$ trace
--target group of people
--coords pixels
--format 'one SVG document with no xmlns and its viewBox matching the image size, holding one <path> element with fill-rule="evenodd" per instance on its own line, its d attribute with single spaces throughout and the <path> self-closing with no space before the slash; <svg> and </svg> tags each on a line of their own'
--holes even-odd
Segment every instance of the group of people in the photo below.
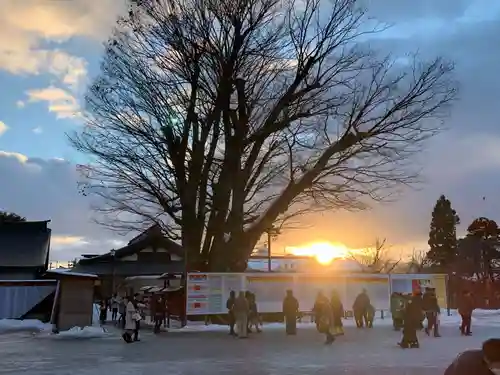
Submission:
<svg viewBox="0 0 500 375">
<path fill-rule="evenodd" d="M 344 335 L 342 319 L 345 315 L 344 307 L 337 291 L 334 290 L 329 300 L 321 291 L 317 295 L 313 310 L 314 318 L 318 332 L 325 334 L 326 338 L 326 344 L 332 344 L 335 340 L 335 336 Z M 375 310 L 365 289 L 360 293 L 356 298 L 352 307 L 355 321 L 358 328 L 372 328 L 375 312 Z"/>
<path fill-rule="evenodd" d="M 139 338 L 140 322 L 143 318 L 144 313 L 143 309 L 147 306 L 139 300 L 139 295 L 135 294 L 130 297 L 119 297 L 116 293 L 109 299 L 102 299 L 99 304 L 100 311 L 99 318 L 102 325 L 106 323 L 108 309 L 111 311 L 112 322 L 124 330 L 123 331 L 122 338 L 128 343 L 140 341 Z M 155 330 L 157 329 L 155 320 Z"/>
<path fill-rule="evenodd" d="M 240 291 L 237 297 L 235 291 L 231 291 L 228 299 L 226 303 L 226 307 L 228 311 L 230 335 L 239 337 L 240 338 L 247 338 L 249 333 L 253 332 L 251 328 L 255 327 L 256 332 L 261 333 L 261 323 L 258 312 L 256 298 L 255 294 L 249 291 L 244 292 Z"/>
<path fill-rule="evenodd" d="M 399 345 L 403 348 L 419 348 L 419 343 L 417 335 L 417 331 L 422 330 L 429 336 L 440 337 L 439 330 L 439 322 L 440 308 L 434 288 L 427 287 L 423 295 L 419 290 L 412 294 L 407 295 L 400 293 L 393 293 L 391 297 L 391 311 L 393 319 L 393 325 L 395 330 L 403 329 L 403 337 Z M 462 322 L 460 326 L 461 335 L 471 336 L 471 319 L 474 308 L 474 301 L 470 292 L 465 291 L 458 302 L 458 311 L 462 318 Z M 427 325 L 424 327 L 425 320 L 427 320 Z"/>
<path fill-rule="evenodd" d="M 248 337 L 248 334 L 254 326 L 257 332 L 261 332 L 261 322 L 259 316 L 255 294 L 248 291 L 246 292 L 240 291 L 237 297 L 235 292 L 231 291 L 228 299 L 226 305 L 228 311 L 230 335 L 236 336 L 242 338 Z M 326 336 L 326 343 L 331 345 L 335 340 L 335 336 L 344 334 L 342 320 L 344 316 L 344 307 L 338 293 L 334 290 L 329 298 L 322 293 L 324 292 L 319 292 L 312 310 L 318 331 Z M 353 311 L 357 326 L 361 328 L 365 327 L 372 328 L 375 310 L 365 289 L 356 297 L 353 307 Z M 287 290 L 282 305 L 282 310 L 285 322 L 285 330 L 287 335 L 295 335 L 297 331 L 297 320 L 300 316 L 299 303 L 292 290 Z"/>
<path fill-rule="evenodd" d="M 420 291 L 410 294 L 405 294 L 394 292 L 391 297 L 391 310 L 394 329 L 398 331 L 402 329 L 402 338 L 398 345 L 402 348 L 418 348 L 420 344 L 417 335 L 417 331 L 422 330 L 429 336 L 440 337 L 439 328 L 439 322 L 440 308 L 434 287 L 427 287 L 422 295 Z M 326 344 L 333 344 L 336 336 L 344 334 L 342 320 L 345 315 L 345 311 L 339 294 L 334 290 L 329 298 L 319 291 L 312 311 L 318 332 L 326 335 Z M 253 326 L 260 332 L 260 323 L 255 294 L 241 291 L 237 297 L 235 292 L 231 291 L 227 304 L 229 319 L 230 334 L 243 338 L 247 337 Z M 357 328 L 372 328 L 375 314 L 375 310 L 365 289 L 363 289 L 355 299 L 352 309 Z M 300 315 L 299 308 L 299 303 L 292 290 L 288 290 L 282 303 L 287 335 L 296 335 L 297 319 Z M 460 328 L 462 335 L 471 336 L 471 317 L 475 306 L 470 292 L 464 292 L 463 296 L 459 299 L 458 310 L 463 319 Z M 427 319 L 427 325 L 423 325 Z"/>
</svg>

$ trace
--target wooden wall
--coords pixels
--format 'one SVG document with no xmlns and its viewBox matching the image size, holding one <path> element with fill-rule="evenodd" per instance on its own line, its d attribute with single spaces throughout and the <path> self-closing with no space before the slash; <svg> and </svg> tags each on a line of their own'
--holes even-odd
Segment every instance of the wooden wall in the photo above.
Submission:
<svg viewBox="0 0 500 375">
<path fill-rule="evenodd" d="M 61 280 L 59 300 L 59 310 L 57 326 L 60 331 L 69 329 L 76 326 L 83 327 L 92 325 L 92 323 L 94 292 L 94 279 L 86 279 L 68 278 Z"/>
</svg>

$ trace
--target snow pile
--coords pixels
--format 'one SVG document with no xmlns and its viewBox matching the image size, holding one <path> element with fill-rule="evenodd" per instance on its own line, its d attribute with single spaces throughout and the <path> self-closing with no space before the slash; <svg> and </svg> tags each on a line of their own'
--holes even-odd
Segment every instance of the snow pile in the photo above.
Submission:
<svg viewBox="0 0 500 375">
<path fill-rule="evenodd" d="M 473 311 L 472 318 L 472 325 L 484 326 L 499 327 L 500 325 L 500 310 L 488 310 L 478 309 Z M 461 320 L 461 317 L 457 310 L 450 310 L 450 316 L 447 315 L 447 310 L 443 308 L 441 315 L 441 324 L 460 324 Z"/>
<path fill-rule="evenodd" d="M 90 339 L 108 337 L 110 336 L 110 333 L 106 331 L 101 327 L 87 326 L 83 328 L 79 327 L 74 327 L 66 331 L 62 331 L 57 334 L 51 336 L 52 338 L 59 339 Z"/>
<path fill-rule="evenodd" d="M 52 325 L 48 323 L 44 323 L 38 320 L 34 319 L 19 320 L 11 319 L 0 319 L 0 333 L 26 332 L 52 331 Z"/>
<path fill-rule="evenodd" d="M 483 326 L 500 327 L 500 310 L 486 310 L 478 309 L 473 312 L 472 321 L 472 325 Z M 187 326 L 180 328 L 170 328 L 169 332 L 214 332 L 227 331 L 229 326 L 223 325 L 206 325 L 202 322 L 188 322 Z M 450 317 L 446 309 L 442 309 L 439 319 L 441 325 L 460 325 L 461 321 L 461 317 L 456 310 L 450 310 Z M 381 319 L 380 312 L 377 312 L 374 322 L 375 326 L 392 326 L 393 322 L 390 312 L 384 311 L 384 319 Z M 284 323 L 265 323 L 262 330 L 284 330 Z M 309 322 L 308 318 L 301 323 L 297 323 L 297 328 L 314 328 L 316 324 Z M 348 327 L 355 326 L 354 319 L 350 318 L 342 320 L 344 326 Z"/>
</svg>

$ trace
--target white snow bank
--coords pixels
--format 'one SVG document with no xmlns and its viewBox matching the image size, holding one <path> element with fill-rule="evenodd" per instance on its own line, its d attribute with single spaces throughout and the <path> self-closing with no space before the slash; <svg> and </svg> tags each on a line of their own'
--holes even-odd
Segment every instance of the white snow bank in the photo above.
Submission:
<svg viewBox="0 0 500 375">
<path fill-rule="evenodd" d="M 500 327 L 500 310 L 488 310 L 478 309 L 473 311 L 472 318 L 472 325 Z M 447 315 L 446 309 L 443 309 L 441 315 L 441 324 L 460 324 L 461 320 L 461 317 L 457 310 L 450 310 L 450 316 Z"/>
<path fill-rule="evenodd" d="M 486 310 L 478 309 L 473 312 L 472 321 L 473 325 L 483 326 L 500 327 L 500 310 Z M 228 327 L 224 325 L 206 325 L 202 322 L 194 322 L 190 321 L 187 326 L 180 328 L 170 328 L 168 332 L 214 332 L 227 331 Z M 448 316 L 447 309 L 442 309 L 440 317 L 440 324 L 445 325 L 459 325 L 461 322 L 461 318 L 457 311 L 458 310 L 450 310 L 450 316 Z M 392 326 L 393 322 L 390 312 L 384 311 L 384 318 L 382 320 L 378 311 L 374 322 L 374 326 Z M 284 330 L 284 324 L 282 323 L 265 323 L 262 330 Z M 315 327 L 315 324 L 309 322 L 309 318 L 306 318 L 304 322 L 296 324 L 298 328 L 311 328 Z M 342 321 L 344 326 L 350 327 L 355 325 L 354 319 L 342 319 Z"/>
<path fill-rule="evenodd" d="M 57 334 L 52 335 L 49 337 L 56 339 L 90 339 L 108 337 L 110 336 L 110 333 L 100 327 L 88 326 L 82 328 L 80 327 L 74 327 L 66 331 L 62 331 Z"/>
<path fill-rule="evenodd" d="M 0 333 L 29 332 L 52 331 L 52 324 L 42 322 L 38 320 L 34 319 L 19 320 L 11 319 L 0 319 Z"/>
</svg>

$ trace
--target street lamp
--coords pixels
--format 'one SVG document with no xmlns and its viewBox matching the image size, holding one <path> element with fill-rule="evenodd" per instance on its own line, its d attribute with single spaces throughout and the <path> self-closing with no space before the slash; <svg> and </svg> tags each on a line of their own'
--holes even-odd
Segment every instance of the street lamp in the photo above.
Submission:
<svg viewBox="0 0 500 375">
<path fill-rule="evenodd" d="M 271 245 L 272 239 L 276 238 L 279 233 L 280 235 L 280 233 L 279 229 L 273 226 L 272 226 L 266 231 L 267 235 L 267 247 L 268 255 L 267 253 L 268 263 L 268 272 L 272 272 L 272 258 Z"/>
<path fill-rule="evenodd" d="M 112 294 L 113 296 L 115 292 L 115 259 L 116 251 L 117 250 L 113 249 L 109 252 L 112 257 Z"/>
</svg>

